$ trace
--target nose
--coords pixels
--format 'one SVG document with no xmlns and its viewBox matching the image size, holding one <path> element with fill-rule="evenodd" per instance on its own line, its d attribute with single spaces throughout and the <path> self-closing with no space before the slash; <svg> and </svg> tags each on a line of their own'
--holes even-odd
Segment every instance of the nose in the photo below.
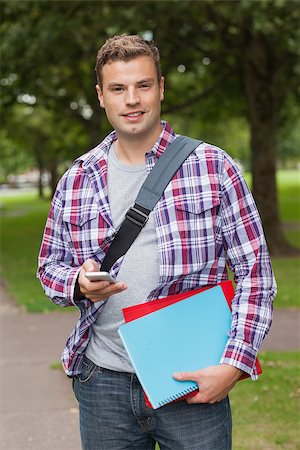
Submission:
<svg viewBox="0 0 300 450">
<path fill-rule="evenodd" d="M 129 87 L 126 92 L 126 104 L 129 105 L 135 105 L 139 103 L 140 101 L 139 93 L 138 92 L 137 88 L 133 87 Z"/>
</svg>

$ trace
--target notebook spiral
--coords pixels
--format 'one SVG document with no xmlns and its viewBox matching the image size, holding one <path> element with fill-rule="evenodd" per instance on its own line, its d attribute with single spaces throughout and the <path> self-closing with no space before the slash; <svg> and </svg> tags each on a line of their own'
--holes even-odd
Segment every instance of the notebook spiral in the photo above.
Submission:
<svg viewBox="0 0 300 450">
<path fill-rule="evenodd" d="M 195 382 L 195 385 L 185 389 L 178 393 L 169 397 L 158 402 L 159 407 L 164 406 L 165 404 L 173 402 L 193 392 L 198 389 L 198 386 Z"/>
</svg>

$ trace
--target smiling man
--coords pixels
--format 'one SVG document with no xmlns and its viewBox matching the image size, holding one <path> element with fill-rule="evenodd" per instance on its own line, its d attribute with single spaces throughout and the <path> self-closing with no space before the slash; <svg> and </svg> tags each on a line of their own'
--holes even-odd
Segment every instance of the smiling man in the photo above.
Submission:
<svg viewBox="0 0 300 450">
<path fill-rule="evenodd" d="M 118 282 L 90 281 L 85 275 L 87 271 L 98 271 L 127 211 L 134 203 L 139 189 L 161 155 L 177 136 L 168 123 L 161 121 L 161 102 L 164 97 L 164 79 L 161 74 L 159 52 L 156 46 L 140 37 L 123 35 L 110 38 L 98 52 L 96 67 L 98 100 L 114 130 L 98 146 L 77 159 L 60 181 L 52 202 L 41 247 L 38 273 L 46 294 L 60 306 L 77 306 L 81 314 L 62 356 L 65 372 L 73 378 L 73 388 L 80 407 L 80 425 L 83 450 L 154 449 L 157 441 L 161 450 L 229 450 L 231 446 L 231 418 L 228 393 L 244 372 L 257 379 L 255 361 L 258 349 L 270 327 L 276 286 L 259 216 L 251 194 L 235 163 L 224 151 L 212 145 L 201 143 L 190 155 L 172 179 L 141 232 L 125 255 L 113 263 L 110 273 Z M 122 308 L 168 295 L 219 283 L 227 279 L 227 264 L 234 273 L 237 286 L 232 305 L 232 326 L 227 344 L 219 365 L 188 373 L 172 374 L 179 380 L 195 380 L 199 386 L 199 393 L 190 399 L 172 403 L 153 411 L 146 405 L 140 384 L 118 334 L 118 328 L 124 322 Z"/>
<path fill-rule="evenodd" d="M 130 164 L 145 163 L 145 154 L 153 145 L 162 131 L 162 127 L 160 122 L 161 108 L 161 102 L 164 96 L 164 78 L 159 76 L 152 58 L 149 56 L 139 56 L 128 61 L 110 61 L 100 69 L 99 78 L 99 83 L 96 87 L 101 108 L 105 108 L 106 114 L 109 121 L 116 131 L 118 136 L 115 146 L 116 151 L 121 160 Z"/>
</svg>

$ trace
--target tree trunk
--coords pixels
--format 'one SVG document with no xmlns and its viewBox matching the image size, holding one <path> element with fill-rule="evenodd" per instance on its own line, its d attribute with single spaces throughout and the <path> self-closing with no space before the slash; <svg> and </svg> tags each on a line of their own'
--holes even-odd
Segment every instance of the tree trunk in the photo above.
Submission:
<svg viewBox="0 0 300 450">
<path fill-rule="evenodd" d="M 91 147 L 98 145 L 103 139 L 112 129 L 111 125 L 109 124 L 104 115 L 104 112 L 102 111 L 99 112 L 100 106 L 96 102 L 92 104 L 94 114 L 91 120 L 85 120 L 84 122 L 85 128 L 90 139 L 90 143 Z"/>
<path fill-rule="evenodd" d="M 58 181 L 58 163 L 56 158 L 52 158 L 49 164 L 50 178 L 50 182 L 51 196 L 53 197 L 55 192 Z"/>
<path fill-rule="evenodd" d="M 44 191 L 42 178 L 43 176 L 43 169 L 39 168 L 39 172 L 38 189 L 38 195 L 40 199 L 43 199 L 44 197 Z"/>
<path fill-rule="evenodd" d="M 253 194 L 260 213 L 269 249 L 272 255 L 291 255 L 297 253 L 296 249 L 292 248 L 285 240 L 282 230 L 279 213 L 279 206 L 276 183 L 276 141 L 278 121 L 278 113 L 282 99 L 280 93 L 284 90 L 279 87 L 280 74 L 274 68 L 272 62 L 272 53 L 263 36 L 257 35 L 252 37 L 242 55 L 244 72 L 245 90 L 248 106 L 251 131 L 251 159 L 253 183 Z"/>
<path fill-rule="evenodd" d="M 40 152 L 39 151 L 35 151 L 34 154 L 36 162 L 39 172 L 39 177 L 37 189 L 38 189 L 38 195 L 40 199 L 43 199 L 44 197 L 44 189 L 42 181 L 42 177 L 44 170 L 44 164 L 42 156 Z"/>
</svg>

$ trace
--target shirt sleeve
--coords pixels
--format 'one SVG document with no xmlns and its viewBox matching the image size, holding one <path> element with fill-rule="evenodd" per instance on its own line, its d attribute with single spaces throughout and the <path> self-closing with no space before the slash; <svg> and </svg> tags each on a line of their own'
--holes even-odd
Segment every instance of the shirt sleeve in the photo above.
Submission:
<svg viewBox="0 0 300 450">
<path fill-rule="evenodd" d="M 86 299 L 75 303 L 74 297 L 76 282 L 81 267 L 74 267 L 73 258 L 65 238 L 65 232 L 63 222 L 63 210 L 60 191 L 57 189 L 52 201 L 45 228 L 39 255 L 37 276 L 40 280 L 45 293 L 53 302 L 60 306 L 76 306 L 80 309 L 85 306 L 83 302 L 90 302 Z"/>
<path fill-rule="evenodd" d="M 252 195 L 239 170 L 231 158 L 225 155 L 222 201 L 222 227 L 223 243 L 227 256 L 227 263 L 231 271 L 233 271 L 236 284 L 235 296 L 232 302 L 232 325 L 229 339 L 220 363 L 232 365 L 242 370 L 250 375 L 252 379 L 257 379 L 257 374 L 255 368 L 255 362 L 258 350 L 264 338 L 268 332 L 272 321 L 273 301 L 277 291 L 269 255 L 259 214 Z"/>
</svg>

